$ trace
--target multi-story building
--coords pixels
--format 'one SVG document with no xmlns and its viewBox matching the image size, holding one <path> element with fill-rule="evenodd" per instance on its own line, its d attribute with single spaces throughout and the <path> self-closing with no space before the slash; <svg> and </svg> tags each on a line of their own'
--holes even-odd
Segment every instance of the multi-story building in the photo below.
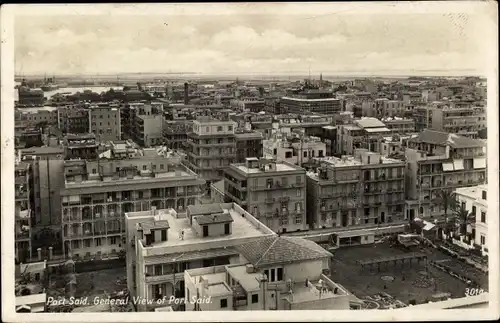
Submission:
<svg viewBox="0 0 500 323">
<path fill-rule="evenodd" d="M 392 133 L 405 134 L 413 132 L 415 132 L 415 121 L 412 119 L 396 117 L 389 117 L 387 118 L 381 119 L 381 120 L 391 132 Z"/>
<path fill-rule="evenodd" d="M 163 115 L 160 114 L 156 115 L 137 115 L 135 118 L 135 126 L 132 139 L 139 144 L 144 147 L 149 147 L 163 144 L 164 141 L 163 136 L 163 128 L 165 121 Z"/>
<path fill-rule="evenodd" d="M 255 157 L 259 158 L 263 156 L 263 137 L 262 133 L 255 131 L 250 131 L 241 129 L 237 129 L 234 136 L 235 142 L 236 155 L 235 162 L 237 163 L 241 163 L 245 162 L 245 159 L 251 157 Z"/>
<path fill-rule="evenodd" d="M 237 111 L 246 111 L 256 113 L 258 113 L 265 110 L 265 102 L 263 99 L 259 98 L 244 98 L 242 99 L 237 99 L 231 100 L 230 105 L 231 109 Z"/>
<path fill-rule="evenodd" d="M 485 144 L 482 140 L 474 139 L 452 134 L 430 130 L 424 130 L 415 138 L 408 140 L 408 146 L 405 150 L 407 164 L 406 177 L 406 191 L 408 200 L 407 209 L 409 218 L 413 220 L 417 215 L 420 219 L 443 215 L 444 209 L 441 203 L 437 200 L 441 191 L 452 191 L 461 187 L 470 187 L 485 183 L 486 179 L 486 167 Z"/>
<path fill-rule="evenodd" d="M 184 270 L 213 266 L 239 263 L 240 256 L 236 246 L 253 241 L 260 238 L 274 236 L 273 232 L 250 214 L 234 203 L 208 204 L 189 206 L 185 213 L 179 213 L 172 210 L 153 209 L 148 211 L 126 213 L 126 242 L 127 280 L 128 288 L 132 296 L 151 301 L 155 304 L 157 299 L 168 299 L 173 296 L 186 299 L 184 277 Z M 140 302 L 136 305 L 138 311 L 150 310 L 156 305 L 147 305 Z M 161 306 L 167 305 L 164 301 Z"/>
<path fill-rule="evenodd" d="M 98 104 L 100 105 L 90 107 L 90 113 L 91 121 L 90 132 L 94 133 L 98 137 L 100 142 L 108 141 L 121 140 L 121 123 L 120 106 L 117 104 Z"/>
<path fill-rule="evenodd" d="M 90 111 L 87 107 L 71 106 L 66 106 L 57 108 L 58 127 L 63 133 L 70 134 L 74 134 L 89 133 L 91 129 L 91 118 Z"/>
<path fill-rule="evenodd" d="M 124 248 L 122 239 L 125 231 L 124 224 L 124 213 L 149 210 L 154 206 L 158 208 L 170 208 L 183 212 L 187 206 L 197 204 L 200 193 L 200 186 L 204 184 L 196 175 L 181 165 L 181 158 L 170 152 L 158 152 L 154 149 L 148 149 L 138 150 L 134 155 L 126 157 L 120 154 L 123 149 L 122 145 L 116 145 L 116 151 L 109 158 L 90 160 L 70 160 L 65 162 L 64 171 L 65 184 L 61 192 L 62 210 L 61 214 L 65 255 L 75 257 L 103 256 L 105 254 L 114 254 Z"/>
<path fill-rule="evenodd" d="M 479 131 L 486 128 L 487 124 L 486 117 L 486 107 L 474 106 L 456 107 L 446 106 L 440 107 L 436 106 L 430 108 L 430 113 L 431 117 L 429 121 L 430 127 L 434 130 L 457 134 L 473 138 L 477 138 Z"/>
<path fill-rule="evenodd" d="M 32 251 L 31 244 L 31 200 L 32 195 L 31 186 L 33 184 L 31 176 L 31 165 L 28 163 L 23 161 L 19 162 L 16 161 L 15 170 L 15 257 L 17 261 L 24 263 L 31 258 Z"/>
<path fill-rule="evenodd" d="M 488 252 L 487 236 L 488 236 L 487 216 L 488 212 L 487 193 L 487 185 L 480 185 L 472 187 L 465 187 L 456 189 L 455 194 L 459 206 L 470 212 L 470 215 L 476 220 L 466 227 L 471 234 L 474 243 L 481 246 L 484 251 Z"/>
<path fill-rule="evenodd" d="M 326 143 L 322 142 L 320 138 L 316 137 L 303 137 L 297 135 L 295 136 L 289 135 L 291 136 L 284 136 L 283 138 L 276 136 L 275 137 L 264 141 L 264 157 L 277 160 L 278 161 L 285 161 L 289 163 L 301 166 L 308 163 L 312 157 L 326 157 Z"/>
<path fill-rule="evenodd" d="M 23 162 L 30 163 L 31 174 L 33 179 L 30 188 L 32 194 L 31 207 L 32 213 L 31 224 L 32 250 L 42 248 L 44 252 L 48 252 L 47 247 L 52 246 L 55 254 L 62 252 L 61 239 L 61 229 L 60 220 L 61 208 L 60 191 L 64 186 L 64 178 L 62 175 L 64 168 L 64 149 L 61 147 L 33 147 L 29 149 L 23 149 L 19 151 L 20 158 Z"/>
<path fill-rule="evenodd" d="M 276 232 L 284 232 L 297 231 L 306 229 L 305 212 L 305 170 L 298 166 L 284 162 L 271 161 L 266 159 L 248 158 L 244 164 L 232 164 L 226 169 L 224 178 L 225 182 L 225 193 L 227 198 L 240 205 L 267 226 Z"/>
<path fill-rule="evenodd" d="M 223 170 L 236 160 L 235 133 L 237 123 L 230 120 L 218 120 L 207 118 L 199 118 L 193 121 L 193 132 L 188 134 L 188 139 L 187 166 L 209 182 L 220 180 L 223 176 Z"/>
<path fill-rule="evenodd" d="M 352 236 L 339 236 L 338 245 L 373 242 L 374 235 L 378 232 L 372 231 L 355 230 L 359 228 L 375 228 L 380 229 L 384 226 L 391 226 L 404 220 L 404 178 L 405 161 L 387 158 L 364 149 L 356 149 L 354 156 L 316 158 L 319 165 L 316 173 L 308 173 L 307 178 L 307 212 L 308 224 L 312 229 L 325 228 L 334 228 L 339 231 L 345 230 L 347 228 L 353 231 Z M 364 240 L 360 239 L 364 236 Z"/>
<path fill-rule="evenodd" d="M 321 113 L 319 114 L 332 115 L 341 111 L 342 111 L 341 99 L 335 98 L 333 92 L 322 90 L 304 90 L 294 93 L 290 93 L 280 99 L 280 108 L 283 113 L 293 113 L 302 114 L 308 112 Z"/>
<path fill-rule="evenodd" d="M 366 117 L 358 120 L 354 120 L 354 125 L 339 125 L 337 133 L 337 154 L 348 155 L 353 155 L 356 148 L 365 148 L 373 152 L 378 152 L 379 145 L 378 144 L 380 137 L 391 133 L 391 130 L 387 128 L 383 122 L 375 118 L 370 118 Z"/>
<path fill-rule="evenodd" d="M 33 108 L 37 110 L 25 109 L 16 109 L 15 118 L 16 124 L 23 124 L 26 126 L 34 126 L 39 125 L 44 123 L 49 124 L 58 124 L 58 119 L 57 110 L 52 107 L 44 107 L 42 108 Z"/>
<path fill-rule="evenodd" d="M 192 131 L 192 122 L 183 121 L 181 122 L 175 122 L 177 121 L 169 122 L 167 121 L 163 130 L 163 134 L 166 146 L 170 149 L 182 149 L 182 150 L 186 149 L 187 134 Z"/>
<path fill-rule="evenodd" d="M 132 139 L 144 147 L 146 147 L 163 144 L 163 129 L 165 125 L 165 119 L 163 115 L 164 108 L 163 103 L 159 102 L 143 103 L 145 102 L 134 102 L 125 104 L 120 110 L 122 133 L 122 139 Z"/>
<path fill-rule="evenodd" d="M 333 121 L 333 116 L 317 115 L 299 115 L 288 114 L 284 115 L 274 116 L 277 120 L 277 125 L 275 122 L 272 127 L 277 127 L 281 133 L 289 133 L 295 130 L 302 129 L 305 135 L 310 136 L 320 136 L 323 132 L 323 127 L 326 126 L 331 125 Z"/>
<path fill-rule="evenodd" d="M 95 159 L 98 157 L 98 153 L 99 143 L 97 139 L 95 134 L 91 133 L 87 133 L 83 134 L 67 134 L 64 138 L 63 142 L 64 150 L 64 159 Z"/>
<path fill-rule="evenodd" d="M 305 310 L 360 309 L 362 302 L 342 286 L 334 282 L 323 273 L 322 269 L 328 269 L 331 254 L 313 242 L 302 238 L 277 236 L 258 239 L 238 247 L 241 263 L 196 269 L 189 269 L 184 272 L 185 288 L 185 296 L 192 301 L 186 303 L 186 311 L 281 310 Z M 208 299 L 212 300 L 203 304 L 196 304 L 193 299 Z"/>
</svg>

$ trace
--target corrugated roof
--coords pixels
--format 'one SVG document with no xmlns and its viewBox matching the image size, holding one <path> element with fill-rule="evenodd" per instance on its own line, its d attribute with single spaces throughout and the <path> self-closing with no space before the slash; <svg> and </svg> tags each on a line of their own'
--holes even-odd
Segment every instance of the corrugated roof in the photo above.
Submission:
<svg viewBox="0 0 500 323">
<path fill-rule="evenodd" d="M 237 247 L 241 254 L 256 267 L 261 266 L 296 262 L 319 259 L 332 256 L 332 254 L 313 242 L 306 239 L 295 237 L 286 237 L 278 236 L 265 238 L 241 245 Z"/>
</svg>

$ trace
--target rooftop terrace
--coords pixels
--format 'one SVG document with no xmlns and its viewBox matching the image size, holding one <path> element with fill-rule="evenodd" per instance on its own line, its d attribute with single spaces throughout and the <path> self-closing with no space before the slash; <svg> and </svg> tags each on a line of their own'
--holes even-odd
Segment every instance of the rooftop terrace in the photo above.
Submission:
<svg viewBox="0 0 500 323">
<path fill-rule="evenodd" d="M 160 221 L 168 221 L 170 228 L 167 232 L 168 236 L 166 241 L 160 241 L 154 243 L 145 249 L 155 249 L 176 246 L 185 246 L 198 243 L 207 243 L 211 242 L 244 238 L 259 237 L 269 234 L 274 234 L 272 231 L 259 222 L 248 213 L 243 216 L 241 211 L 237 210 L 233 207 L 229 207 L 230 203 L 220 205 L 223 207 L 223 212 L 229 214 L 232 218 L 232 234 L 223 236 L 203 237 L 197 234 L 191 226 L 187 217 L 183 214 L 176 214 L 171 210 L 165 209 L 157 210 L 157 216 Z M 148 217 L 152 218 L 151 211 L 129 212 L 126 216 L 132 218 L 137 217 Z"/>
</svg>

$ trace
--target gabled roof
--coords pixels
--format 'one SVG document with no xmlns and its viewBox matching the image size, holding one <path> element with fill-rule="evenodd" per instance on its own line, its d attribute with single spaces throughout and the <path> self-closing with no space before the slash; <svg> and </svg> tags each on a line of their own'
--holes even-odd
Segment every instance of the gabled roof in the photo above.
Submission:
<svg viewBox="0 0 500 323">
<path fill-rule="evenodd" d="M 310 260 L 314 260 L 323 258 L 332 257 L 332 254 L 313 242 L 306 239 L 295 237 L 289 237 L 277 236 L 264 238 L 238 246 L 237 249 L 242 255 L 256 267 L 305 261 Z"/>
<path fill-rule="evenodd" d="M 418 137 L 411 140 L 418 142 L 423 142 L 442 146 L 449 145 L 453 148 L 463 148 L 484 147 L 484 143 L 480 140 L 466 137 L 455 134 L 426 129 L 420 133 Z"/>
</svg>

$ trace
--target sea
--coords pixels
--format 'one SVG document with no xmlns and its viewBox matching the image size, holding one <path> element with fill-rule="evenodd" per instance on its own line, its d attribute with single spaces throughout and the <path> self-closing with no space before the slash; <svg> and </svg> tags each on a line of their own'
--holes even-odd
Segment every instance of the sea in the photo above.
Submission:
<svg viewBox="0 0 500 323">
<path fill-rule="evenodd" d="M 78 92 L 82 92 L 86 90 L 91 90 L 91 91 L 99 93 L 108 91 L 112 88 L 116 90 L 119 89 L 121 90 L 123 87 L 109 87 L 97 86 L 88 86 L 86 87 L 63 87 L 56 90 L 44 92 L 44 96 L 48 99 L 54 95 L 58 93 L 74 94 Z M 17 99 L 18 101 L 18 93 L 16 90 L 14 96 L 16 101 Z M 20 85 L 20 82 L 15 82 L 15 85 Z"/>
</svg>

